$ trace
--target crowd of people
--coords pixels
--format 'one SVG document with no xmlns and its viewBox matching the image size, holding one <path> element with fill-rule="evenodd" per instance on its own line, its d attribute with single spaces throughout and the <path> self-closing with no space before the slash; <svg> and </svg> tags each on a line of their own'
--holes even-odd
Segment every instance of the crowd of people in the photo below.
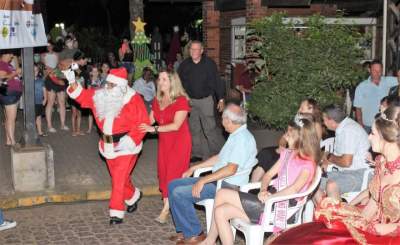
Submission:
<svg viewBox="0 0 400 245">
<path fill-rule="evenodd" d="M 192 41 L 189 48 L 189 57 L 182 61 L 177 69 L 159 69 L 157 80 L 153 80 L 153 70 L 145 67 L 141 78 L 131 83 L 129 75 L 134 67 L 128 62 L 131 51 L 127 40 L 123 40 L 119 53 L 120 62 L 116 61 L 114 54 L 109 54 L 110 63 L 89 64 L 74 37 L 67 37 L 62 53 L 55 53 L 51 42 L 35 65 L 35 104 L 38 135 L 46 136 L 41 124 L 41 116 L 45 113 L 48 133 L 57 133 L 52 123 L 53 106 L 57 103 L 61 130 L 70 130 L 66 125 L 66 93 L 70 98 L 69 104 L 72 108 L 72 136 L 82 135 L 80 124 L 83 111 L 90 115 L 87 133 L 91 132 L 95 120 L 100 134 L 99 151 L 106 160 L 112 180 L 112 191 L 110 201 L 110 225 L 122 224 L 126 212 L 134 212 L 142 195 L 140 189 L 134 186 L 130 177 L 147 133 L 158 134 L 158 176 L 163 205 L 156 221 L 166 223 L 171 213 L 177 234 L 169 239 L 177 244 L 215 244 L 218 238 L 225 244 L 233 244 L 234 237 L 229 221 L 235 218 L 258 224 L 267 214 L 263 213 L 265 202 L 271 198 L 303 192 L 310 187 L 318 167 L 322 168 L 324 173 L 318 189 L 312 197 L 316 207 L 316 220 L 286 231 L 286 223 L 294 222 L 286 215 L 289 207 L 296 206 L 299 200 L 295 199 L 278 203 L 274 207 L 276 213 L 284 214 L 274 216 L 275 234 L 269 241 L 276 244 L 328 241 L 369 243 L 380 242 L 399 242 L 400 232 L 400 175 L 400 110 L 398 78 L 382 76 L 382 64 L 378 61 L 370 62 L 370 78 L 359 84 L 356 90 L 354 104 L 356 111 L 355 121 L 346 114 L 341 106 L 333 104 L 321 109 L 317 101 L 311 98 L 303 100 L 276 147 L 263 148 L 258 154 L 254 136 L 247 128 L 247 113 L 239 101 L 225 101 L 224 88 L 214 61 L 206 56 L 201 41 Z M 22 92 L 21 71 L 10 63 L 15 59 L 12 53 L 3 51 L 0 57 L 0 78 L 7 80 L 7 92 L 2 94 L 0 98 L 6 112 L 7 145 L 15 144 L 14 132 L 17 104 Z M 215 199 L 210 231 L 205 236 L 193 206 L 199 201 L 210 198 Z M 249 182 L 261 182 L 260 193 L 243 193 L 238 189 Z M 334 140 L 333 152 L 326 152 L 320 148 L 321 141 L 333 134 Z M 374 167 L 368 189 L 362 190 L 363 173 Z M 200 177 L 191 177 L 196 170 L 205 167 L 211 167 L 211 174 Z M 349 203 L 342 202 L 341 195 L 350 192 L 361 193 Z M 222 125 L 228 136 L 226 141 L 216 117 L 221 117 Z M 253 169 L 251 175 L 234 175 L 245 169 Z M 222 182 L 222 188 L 217 191 L 216 181 L 231 177 Z"/>
</svg>

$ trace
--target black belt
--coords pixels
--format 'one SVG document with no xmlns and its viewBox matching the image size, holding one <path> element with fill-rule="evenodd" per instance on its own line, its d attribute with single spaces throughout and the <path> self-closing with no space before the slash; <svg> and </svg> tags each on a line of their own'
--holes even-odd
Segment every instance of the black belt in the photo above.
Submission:
<svg viewBox="0 0 400 245">
<path fill-rule="evenodd" d="M 119 142 L 122 137 L 128 134 L 127 133 L 127 132 L 111 135 L 107 135 L 101 132 L 100 135 L 100 136 L 105 143 L 115 143 Z"/>
</svg>

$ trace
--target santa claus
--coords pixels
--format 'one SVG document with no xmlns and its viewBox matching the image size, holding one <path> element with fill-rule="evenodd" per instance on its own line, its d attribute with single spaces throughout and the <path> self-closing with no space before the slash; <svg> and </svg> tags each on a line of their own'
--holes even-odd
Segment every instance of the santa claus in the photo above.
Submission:
<svg viewBox="0 0 400 245">
<path fill-rule="evenodd" d="M 106 79 L 106 83 L 105 88 L 96 90 L 94 89 L 84 89 L 80 84 L 75 82 L 75 75 L 73 70 L 69 69 L 63 72 L 69 82 L 69 86 L 67 90 L 68 95 L 79 103 L 82 108 L 90 108 L 92 111 L 101 134 L 99 145 L 99 150 L 106 160 L 112 179 L 112 191 L 109 205 L 110 211 L 110 225 L 119 224 L 123 222 L 125 210 L 129 213 L 136 211 L 138 201 L 141 197 L 141 191 L 133 186 L 130 178 L 130 174 L 136 162 L 138 154 L 142 148 L 142 140 L 145 134 L 140 132 L 138 126 L 143 123 L 149 124 L 149 118 L 143 101 L 140 95 L 128 86 L 127 73 L 126 68 L 119 68 L 117 69 L 111 69 L 109 74 Z"/>
</svg>

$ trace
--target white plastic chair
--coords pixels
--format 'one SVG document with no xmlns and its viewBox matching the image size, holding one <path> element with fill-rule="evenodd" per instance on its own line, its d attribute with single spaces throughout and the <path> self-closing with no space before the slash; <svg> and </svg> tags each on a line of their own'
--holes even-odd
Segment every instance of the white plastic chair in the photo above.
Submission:
<svg viewBox="0 0 400 245">
<path fill-rule="evenodd" d="M 206 214 L 207 233 L 208 232 L 209 232 L 211 226 L 213 210 L 214 206 L 214 199 L 205 199 L 196 203 L 197 205 L 204 206 Z M 233 177 L 244 175 L 250 175 L 252 168 L 250 168 L 242 171 L 238 172 L 233 175 L 217 181 L 216 190 L 217 192 L 221 187 L 222 181 L 226 180 Z M 207 167 L 205 168 L 201 168 L 194 171 L 193 177 L 198 177 L 203 173 L 212 171 L 212 167 Z"/>
<path fill-rule="evenodd" d="M 303 223 L 310 222 L 313 220 L 314 212 L 314 204 L 312 199 L 309 199 L 306 204 L 305 207 L 303 214 Z M 333 153 L 334 151 L 334 146 L 335 138 L 333 137 L 331 137 L 321 141 L 320 146 L 321 149 L 324 149 L 325 152 Z"/>
<path fill-rule="evenodd" d="M 324 148 L 325 152 L 333 153 L 334 151 L 334 146 L 335 138 L 333 137 L 331 137 L 326 139 L 322 141 L 321 140 L 320 147 L 321 149 Z"/>
<path fill-rule="evenodd" d="M 345 193 L 341 195 L 342 198 L 346 200 L 347 203 L 351 202 L 360 192 L 366 190 L 368 187 L 369 180 L 369 176 L 370 174 L 373 175 L 374 173 L 374 169 L 370 167 L 369 168 L 365 170 L 363 176 L 363 180 L 361 188 L 361 191 L 351 192 Z"/>
<path fill-rule="evenodd" d="M 313 219 L 314 209 L 314 205 L 312 200 L 309 200 L 306 205 L 305 210 L 303 216 L 303 222 L 311 222 Z M 324 148 L 325 152 L 333 153 L 334 151 L 334 137 L 330 137 L 321 142 L 320 147 Z M 369 175 L 374 173 L 374 169 L 370 167 L 364 172 L 363 176 L 363 180 L 362 184 L 361 191 L 367 189 L 368 185 Z M 357 191 L 356 192 L 352 192 L 344 193 L 340 196 L 344 199 L 349 203 L 350 202 L 361 192 Z M 338 166 L 334 165 L 329 165 L 327 169 L 327 172 L 335 171 L 339 171 L 346 170 L 346 168 L 342 168 Z"/>
<path fill-rule="evenodd" d="M 278 202 L 298 198 L 303 198 L 293 207 L 289 207 L 287 211 L 287 220 L 289 220 L 292 216 L 296 215 L 296 221 L 292 224 L 287 224 L 286 228 L 290 228 L 297 225 L 301 224 L 302 221 L 301 216 L 308 197 L 317 187 L 320 181 L 322 172 L 320 167 L 317 166 L 315 175 L 313 181 L 309 187 L 306 191 L 301 193 L 290 195 L 272 198 L 267 200 L 265 204 L 264 211 L 264 217 L 261 225 L 257 224 L 248 223 L 240 219 L 232 219 L 230 222 L 233 227 L 243 232 L 245 236 L 246 241 L 246 245 L 262 245 L 264 240 L 264 232 L 273 232 L 275 211 L 272 210 L 273 205 Z M 241 188 L 241 191 L 246 192 L 252 189 L 256 189 L 261 187 L 261 183 L 257 182 L 246 185 Z"/>
</svg>

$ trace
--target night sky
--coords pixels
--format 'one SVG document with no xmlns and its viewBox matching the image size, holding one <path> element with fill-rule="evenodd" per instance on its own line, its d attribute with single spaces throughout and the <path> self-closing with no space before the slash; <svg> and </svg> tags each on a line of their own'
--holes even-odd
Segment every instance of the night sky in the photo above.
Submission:
<svg viewBox="0 0 400 245">
<path fill-rule="evenodd" d="M 55 1 L 47 0 L 47 15 L 48 27 L 53 27 L 55 23 L 64 22 L 66 26 L 74 25 L 79 28 L 88 27 L 93 27 L 106 29 L 107 25 L 106 17 L 106 13 L 104 9 L 101 5 L 98 0 L 59 0 Z M 173 25 L 179 24 L 182 28 L 194 20 L 202 18 L 201 7 L 201 3 L 156 3 L 145 0 L 144 17 L 144 21 L 148 23 L 146 27 L 146 32 L 150 33 L 155 25 L 158 25 L 163 33 L 170 32 Z M 129 36 L 129 4 L 127 0 L 120 0 L 116 1 L 108 0 L 107 7 L 110 11 L 112 21 L 113 33 L 116 37 L 120 38 L 124 36 Z"/>
</svg>

